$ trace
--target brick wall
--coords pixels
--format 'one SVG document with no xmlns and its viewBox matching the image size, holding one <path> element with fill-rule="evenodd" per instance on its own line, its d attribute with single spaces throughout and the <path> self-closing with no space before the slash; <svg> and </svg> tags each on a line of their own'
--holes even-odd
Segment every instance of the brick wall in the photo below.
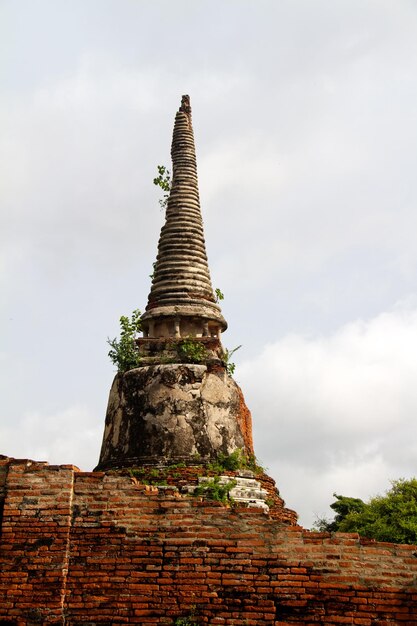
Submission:
<svg viewBox="0 0 417 626">
<path fill-rule="evenodd" d="M 179 495 L 166 489 L 161 493 L 155 488 L 142 485 L 125 476 L 78 472 L 74 467 L 3 460 L 2 465 L 8 467 L 0 549 L 0 624 L 112 624 L 173 625 L 177 619 L 191 617 L 198 624 L 222 624 L 235 626 L 301 624 L 348 624 L 373 626 L 417 624 L 417 547 L 366 542 L 354 534 L 312 533 L 273 519 L 257 509 L 230 509 Z"/>
</svg>

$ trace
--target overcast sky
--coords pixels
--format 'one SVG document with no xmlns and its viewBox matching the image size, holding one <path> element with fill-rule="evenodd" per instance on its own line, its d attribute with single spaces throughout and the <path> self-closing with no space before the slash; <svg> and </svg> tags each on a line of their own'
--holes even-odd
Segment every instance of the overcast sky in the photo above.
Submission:
<svg viewBox="0 0 417 626">
<path fill-rule="evenodd" d="M 93 469 L 98 460 L 108 393 L 114 373 L 105 339 L 117 335 L 119 316 L 145 307 L 160 228 L 164 219 L 152 181 L 158 163 L 168 164 L 174 116 L 184 92 L 191 95 L 206 242 L 213 283 L 225 293 L 223 312 L 230 325 L 223 339 L 228 348 L 243 344 L 236 356 L 236 375 L 253 415 L 256 452 L 276 481 L 287 505 L 301 513 L 301 522 L 309 527 L 316 515 L 328 514 L 333 492 L 365 498 L 388 489 L 393 478 L 417 476 L 417 5 L 415 0 L 202 0 L 0 0 L 0 194 L 1 402 L 0 453 Z"/>
</svg>

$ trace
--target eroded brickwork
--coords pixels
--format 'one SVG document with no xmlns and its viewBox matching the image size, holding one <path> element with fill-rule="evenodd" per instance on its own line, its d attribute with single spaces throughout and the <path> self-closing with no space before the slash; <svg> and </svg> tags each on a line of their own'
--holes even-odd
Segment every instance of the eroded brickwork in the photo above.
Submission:
<svg viewBox="0 0 417 626">
<path fill-rule="evenodd" d="M 8 469 L 5 490 L 6 494 L 3 512 L 0 547 L 0 618 L 22 618 L 21 623 L 59 622 L 62 617 L 65 594 L 65 587 L 68 565 L 70 520 L 73 492 L 74 466 L 50 466 L 45 463 L 35 463 L 26 461 L 7 463 L 3 460 L 0 464 Z"/>
<path fill-rule="evenodd" d="M 112 624 L 173 625 L 177 619 L 191 617 L 198 624 L 219 624 L 240 626 L 297 624 L 412 625 L 417 624 L 417 547 L 364 542 L 355 534 L 326 534 L 312 533 L 272 518 L 258 509 L 232 509 L 180 495 L 172 490 L 146 486 L 128 476 L 80 472 L 70 466 L 51 466 L 35 463 L 2 461 L 8 468 L 0 550 L 0 624 L 56 623 L 65 624 Z"/>
</svg>

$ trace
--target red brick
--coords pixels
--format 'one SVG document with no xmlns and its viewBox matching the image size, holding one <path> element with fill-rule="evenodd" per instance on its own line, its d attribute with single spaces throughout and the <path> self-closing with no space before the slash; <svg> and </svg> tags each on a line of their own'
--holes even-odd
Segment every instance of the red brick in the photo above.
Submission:
<svg viewBox="0 0 417 626">
<path fill-rule="evenodd" d="M 417 561 L 413 555 L 417 547 L 359 541 L 357 535 L 311 533 L 276 521 L 259 511 L 235 510 L 139 488 L 128 477 L 75 472 L 72 468 L 37 464 L 28 472 L 23 463 L 9 470 L 0 555 L 0 618 L 24 624 L 30 607 L 44 611 L 39 618 L 58 623 L 62 616 L 60 593 L 65 593 L 64 610 L 68 623 L 99 622 L 172 625 L 175 617 L 191 615 L 193 605 L 202 624 L 222 623 L 228 625 L 341 624 L 369 626 L 394 620 L 400 624 L 415 624 Z M 28 493 L 39 500 L 20 507 Z M 41 543 L 49 537 L 55 538 L 51 545 Z M 70 479 L 74 475 L 76 487 L 73 493 Z M 278 615 L 284 606 L 286 619 Z"/>
</svg>

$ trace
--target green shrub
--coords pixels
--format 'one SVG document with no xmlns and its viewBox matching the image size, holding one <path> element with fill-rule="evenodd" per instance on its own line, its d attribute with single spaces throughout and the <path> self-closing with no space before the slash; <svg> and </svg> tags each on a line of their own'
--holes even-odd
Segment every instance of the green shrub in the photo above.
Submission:
<svg viewBox="0 0 417 626">
<path fill-rule="evenodd" d="M 143 468 L 129 468 L 128 472 L 130 476 L 137 478 L 139 478 L 143 477 L 145 473 L 145 469 Z"/>
<path fill-rule="evenodd" d="M 179 357 L 183 360 L 188 363 L 200 363 L 206 359 L 208 355 L 205 347 L 200 341 L 190 338 L 186 338 L 178 343 L 177 349 Z"/>
<path fill-rule="evenodd" d="M 220 478 L 217 476 L 212 479 L 206 481 L 199 484 L 195 490 L 193 495 L 200 495 L 209 500 L 219 501 L 225 504 L 229 501 L 232 501 L 229 495 L 230 490 L 236 485 L 236 480 L 231 480 L 226 483 L 221 483 Z"/>
<path fill-rule="evenodd" d="M 111 348 L 108 354 L 113 364 L 116 365 L 119 372 L 125 372 L 139 366 L 140 360 L 137 346 L 135 340 L 138 334 L 142 330 L 141 321 L 141 312 L 138 310 L 134 310 L 130 319 L 126 316 L 120 316 L 120 339 L 106 339 Z"/>
<path fill-rule="evenodd" d="M 236 471 L 240 469 L 248 469 L 256 473 L 259 473 L 263 471 L 263 467 L 259 463 L 254 455 L 246 455 L 242 449 L 237 449 L 230 454 L 219 453 L 215 461 L 208 464 L 208 469 L 220 474 L 225 471 Z"/>
</svg>

